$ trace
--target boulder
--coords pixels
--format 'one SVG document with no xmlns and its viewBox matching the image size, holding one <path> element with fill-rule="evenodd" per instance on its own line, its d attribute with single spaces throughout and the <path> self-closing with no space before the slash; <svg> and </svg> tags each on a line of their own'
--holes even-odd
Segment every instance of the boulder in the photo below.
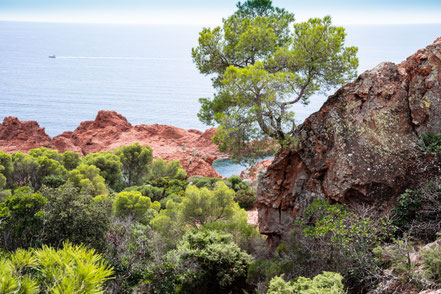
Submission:
<svg viewBox="0 0 441 294">
<path fill-rule="evenodd" d="M 5 117 L 2 124 L 0 124 L 0 150 L 8 152 L 20 151 L 27 152 L 32 149 L 38 147 L 49 147 L 51 144 L 51 138 L 46 133 L 44 128 L 40 127 L 36 121 L 26 121 L 22 122 L 15 117 Z"/>
<path fill-rule="evenodd" d="M 376 205 L 380 209 L 391 207 L 390 203 L 405 189 L 413 186 L 427 178 L 440 174 L 439 162 L 422 154 L 418 146 L 421 135 L 429 132 L 441 133 L 441 38 L 424 49 L 420 50 L 399 65 L 390 62 L 382 63 L 373 69 L 362 73 L 355 81 L 340 88 L 334 95 L 330 96 L 318 112 L 311 115 L 296 131 L 294 135 L 299 141 L 298 147 L 279 150 L 259 185 L 257 199 L 260 232 L 269 236 L 269 240 L 275 244 L 292 228 L 293 223 L 314 198 L 321 198 L 350 205 L 357 204 Z"/>
</svg>

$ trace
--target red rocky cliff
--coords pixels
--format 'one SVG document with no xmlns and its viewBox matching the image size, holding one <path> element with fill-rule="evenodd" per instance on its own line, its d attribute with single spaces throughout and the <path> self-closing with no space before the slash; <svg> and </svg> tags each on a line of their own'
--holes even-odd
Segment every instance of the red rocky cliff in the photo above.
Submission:
<svg viewBox="0 0 441 294">
<path fill-rule="evenodd" d="M 196 130 L 187 130 L 166 125 L 140 125 L 132 126 L 125 117 L 113 111 L 99 111 L 95 120 L 82 122 L 73 132 L 65 132 L 51 139 L 35 121 L 28 121 L 22 122 L 13 117 L 5 118 L 3 124 L 0 124 L 0 149 L 8 152 L 21 151 L 26 152 L 34 148 L 43 147 L 54 148 L 61 152 L 68 150 L 75 151 L 83 155 L 95 152 L 115 149 L 122 146 L 138 142 L 142 145 L 149 145 L 153 150 L 155 158 L 161 157 L 167 160 L 179 160 L 189 176 L 198 175 L 217 177 L 221 176 L 213 168 L 212 163 L 216 158 L 225 157 L 210 140 L 216 130 L 213 128 L 203 132 Z"/>
<path fill-rule="evenodd" d="M 344 86 L 331 96 L 318 112 L 314 113 L 300 126 L 295 135 L 299 140 L 298 148 L 280 150 L 260 183 L 257 197 L 260 231 L 269 236 L 271 241 L 276 241 L 288 232 L 296 218 L 315 197 L 352 205 L 361 203 L 380 206 L 385 206 L 404 190 L 430 177 L 440 175 L 439 164 L 421 153 L 418 148 L 419 136 L 428 132 L 441 133 L 441 37 L 426 48 L 419 51 L 400 64 L 383 63 L 359 76 L 357 80 Z"/>
</svg>

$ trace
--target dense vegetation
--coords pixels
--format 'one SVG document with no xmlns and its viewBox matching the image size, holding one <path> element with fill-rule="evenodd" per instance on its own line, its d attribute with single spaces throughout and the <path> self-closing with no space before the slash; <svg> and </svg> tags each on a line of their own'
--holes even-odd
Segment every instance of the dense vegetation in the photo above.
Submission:
<svg viewBox="0 0 441 294">
<path fill-rule="evenodd" d="M 43 148 L 34 149 L 27 154 L 17 152 L 11 155 L 0 151 L 0 247 L 0 293 L 168 293 L 271 293 L 364 293 L 391 277 L 400 280 L 404 287 L 423 289 L 441 286 L 441 248 L 438 243 L 420 252 L 421 266 L 412 262 L 408 256 L 418 253 L 418 244 L 436 241 L 441 227 L 441 185 L 434 182 L 425 183 L 417 190 L 406 190 L 397 200 L 396 206 L 388 216 L 363 207 L 349 209 L 344 206 L 317 199 L 313 201 L 294 227 L 290 238 L 285 239 L 276 249 L 270 250 L 256 228 L 248 224 L 246 210 L 254 207 L 256 192 L 237 176 L 225 179 L 196 176 L 188 178 L 178 161 L 153 160 L 152 149 L 134 144 L 112 151 L 100 152 L 81 157 L 72 152 L 59 153 L 54 150 Z M 428 152 L 435 152 L 437 145 L 431 141 L 425 145 Z M 387 268 L 391 268 L 388 276 L 383 272 Z"/>
<path fill-rule="evenodd" d="M 328 286 L 340 290 L 342 277 L 338 274 L 325 273 L 314 278 L 307 271 L 304 279 L 278 270 L 261 273 L 267 268 L 258 266 L 263 262 L 275 266 L 280 262 L 280 258 L 269 258 L 264 238 L 255 228 L 247 223 L 247 214 L 243 208 L 249 209 L 254 207 L 256 192 L 237 176 L 225 179 L 196 176 L 188 178 L 178 161 L 153 160 L 152 151 L 149 147 L 135 144 L 112 151 L 94 153 L 81 157 L 70 151 L 62 153 L 46 148 L 33 149 L 27 154 L 17 152 L 11 155 L 0 151 L 1 198 L 0 203 L 0 273 L 1 293 L 240 293 L 263 293 L 281 288 L 321 289 Z M 283 284 L 280 277 L 283 273 L 294 281 Z"/>
</svg>

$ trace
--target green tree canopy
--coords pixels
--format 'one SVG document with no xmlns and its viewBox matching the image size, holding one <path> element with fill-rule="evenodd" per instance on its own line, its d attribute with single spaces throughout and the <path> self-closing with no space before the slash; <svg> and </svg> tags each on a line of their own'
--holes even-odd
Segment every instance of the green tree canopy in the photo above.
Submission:
<svg viewBox="0 0 441 294">
<path fill-rule="evenodd" d="M 228 234 L 219 233 L 214 231 L 199 230 L 187 232 L 176 250 L 170 252 L 168 258 L 172 261 L 176 260 L 175 269 L 179 278 L 178 285 L 179 293 L 241 293 L 245 283 L 247 271 L 251 258 L 246 252 L 241 251 L 239 247 L 233 242 L 233 238 Z"/>
<path fill-rule="evenodd" d="M 3 180 L 0 180 L 0 189 L 1 189 L 6 185 L 7 181 L 12 179 L 13 175 L 13 167 L 12 156 L 4 151 L 0 151 L 0 174 L 3 176 L 0 176 Z"/>
<path fill-rule="evenodd" d="M 152 211 L 148 211 L 152 209 L 156 211 L 160 209 L 160 204 L 157 202 L 152 203 L 150 198 L 142 195 L 139 191 L 132 191 L 130 192 L 122 192 L 117 195 L 114 201 L 113 206 L 114 214 L 118 217 L 126 217 L 130 216 L 134 218 L 135 221 L 142 221 L 146 220 L 147 214 Z"/>
<path fill-rule="evenodd" d="M 151 163 L 150 169 L 150 173 L 147 179 L 151 181 L 153 180 L 166 177 L 170 180 L 176 179 L 177 180 L 185 180 L 187 176 L 185 170 L 183 170 L 182 166 L 178 160 L 175 160 L 168 162 L 161 158 L 158 158 Z"/>
<path fill-rule="evenodd" d="M 238 4 L 236 13 L 223 20 L 223 26 L 212 29 L 204 28 L 200 34 L 198 46 L 192 50 L 193 61 L 202 74 L 211 75 L 215 92 L 212 99 L 201 98 L 201 109 L 198 115 L 201 121 L 210 125 L 218 124 L 218 133 L 215 139 L 221 150 L 229 152 L 235 156 L 266 149 L 272 138 L 283 146 L 288 146 L 295 142 L 292 138 L 296 125 L 292 106 L 297 103 L 307 104 L 313 94 L 322 93 L 341 85 L 355 77 L 358 64 L 356 47 L 345 47 L 345 28 L 333 26 L 329 16 L 322 18 L 313 18 L 301 23 L 294 23 L 294 16 L 283 9 L 273 7 L 270 0 L 249 0 Z"/>
<path fill-rule="evenodd" d="M 44 230 L 42 235 L 43 243 L 56 247 L 59 247 L 63 242 L 68 240 L 75 244 L 85 244 L 97 249 L 103 249 L 105 241 L 105 235 L 109 226 L 109 220 L 104 208 L 94 201 L 94 198 L 89 195 L 80 192 L 72 183 L 68 183 L 56 189 L 45 187 L 42 188 L 41 192 L 48 200 L 45 207 Z"/>
<path fill-rule="evenodd" d="M 16 190 L 14 194 L 6 198 L 6 201 L 0 203 L 0 239 L 2 242 L 2 247 L 9 250 L 14 250 L 17 248 L 25 248 L 33 246 L 37 246 L 40 240 L 39 237 L 42 227 L 45 214 L 43 209 L 47 201 L 40 193 L 33 193 L 30 187 L 23 187 Z"/>
<path fill-rule="evenodd" d="M 72 170 L 76 168 L 80 163 L 80 159 L 79 154 L 73 151 L 65 151 L 62 155 L 62 163 L 64 167 L 68 170 Z"/>
<path fill-rule="evenodd" d="M 74 184 L 77 188 L 80 188 L 82 193 L 88 194 L 92 196 L 97 196 L 101 194 L 107 194 L 109 193 L 106 187 L 104 178 L 100 174 L 100 169 L 93 165 L 80 164 L 78 167 L 71 171 L 69 177 L 69 181 Z"/>
<path fill-rule="evenodd" d="M 61 154 L 56 150 L 43 147 L 39 148 L 32 149 L 28 154 L 36 158 L 43 156 L 47 157 L 47 158 L 55 160 L 62 163 L 63 155 Z"/>
<path fill-rule="evenodd" d="M 121 147 L 116 150 L 115 154 L 119 156 L 122 164 L 122 170 L 127 186 L 140 185 L 145 178 L 148 174 L 149 170 L 149 165 L 152 161 L 153 157 L 152 149 L 148 146 L 141 146 L 138 142 L 128 146 Z"/>
<path fill-rule="evenodd" d="M 100 175 L 104 178 L 106 182 L 112 189 L 117 190 L 120 188 L 123 182 L 123 175 L 121 171 L 122 165 L 120 158 L 116 155 L 109 152 L 98 152 L 96 153 L 92 153 L 87 155 L 83 157 L 82 161 L 88 165 L 93 165 L 100 169 Z"/>
</svg>

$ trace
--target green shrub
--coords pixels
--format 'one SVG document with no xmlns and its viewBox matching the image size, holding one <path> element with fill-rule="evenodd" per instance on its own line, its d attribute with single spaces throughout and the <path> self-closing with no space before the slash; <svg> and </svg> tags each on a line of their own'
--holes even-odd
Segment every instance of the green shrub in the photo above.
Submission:
<svg viewBox="0 0 441 294">
<path fill-rule="evenodd" d="M 78 153 L 73 151 L 65 151 L 62 155 L 62 163 L 65 168 L 70 171 L 71 170 L 75 169 L 80 163 L 81 161 Z"/>
<path fill-rule="evenodd" d="M 43 210 L 47 201 L 40 193 L 33 193 L 30 187 L 23 187 L 15 191 L 16 192 L 11 196 L 7 197 L 5 201 L 0 204 L 0 239 L 2 242 L 2 247 L 8 250 L 14 250 L 17 248 L 25 248 L 39 245 L 40 241 L 40 235 L 43 228 L 43 221 L 46 213 Z"/>
<path fill-rule="evenodd" d="M 58 176 L 63 176 L 63 177 L 67 175 L 67 170 L 62 166 L 60 162 L 54 159 L 50 158 L 46 156 L 40 156 L 36 157 L 20 152 L 15 152 L 12 157 L 13 161 L 14 174 L 13 179 L 14 183 L 20 186 L 27 185 L 31 187 L 37 191 L 41 186 L 44 178 L 51 175 Z M 38 152 L 34 153 L 35 156 L 40 153 L 44 153 L 46 152 Z"/>
<path fill-rule="evenodd" d="M 87 155 L 82 158 L 82 162 L 90 166 L 95 166 L 100 169 L 100 174 L 105 180 L 106 184 L 114 190 L 118 190 L 122 187 L 123 181 L 123 175 L 121 171 L 122 165 L 120 158 L 116 155 L 110 152 L 106 152 L 102 152 L 92 153 Z"/>
<path fill-rule="evenodd" d="M 436 283 L 439 286 L 441 283 L 441 245 L 438 243 L 432 247 L 425 250 L 422 253 L 424 268 L 424 275 L 429 279 Z"/>
<path fill-rule="evenodd" d="M 283 260 L 274 257 L 270 259 L 259 258 L 252 261 L 248 269 L 247 282 L 252 285 L 256 288 L 258 293 L 266 293 L 268 289 L 270 281 L 275 277 L 288 273 L 294 272 L 296 266 L 293 261 Z"/>
<path fill-rule="evenodd" d="M 440 153 L 441 151 L 441 134 L 428 133 L 426 134 L 422 134 L 420 138 L 422 143 L 423 150 L 426 152 L 431 153 Z"/>
<path fill-rule="evenodd" d="M 97 249 L 101 249 L 105 244 L 105 235 L 109 226 L 109 220 L 105 208 L 96 203 L 93 197 L 82 193 L 70 183 L 68 183 L 57 189 L 53 189 L 45 187 L 41 191 L 48 201 L 45 207 L 44 228 L 42 236 L 44 243 L 56 247 L 60 246 L 64 241 L 68 240 L 75 244 L 83 243 Z"/>
<path fill-rule="evenodd" d="M 419 278 L 416 273 L 417 267 L 411 262 L 410 257 L 411 254 L 415 253 L 414 246 L 415 244 L 405 235 L 400 239 L 394 239 L 392 243 L 381 246 L 377 246 L 373 251 L 376 257 L 376 262 L 386 269 L 391 269 L 395 275 L 396 275 L 400 278 L 402 282 L 407 283 L 416 282 Z"/>
<path fill-rule="evenodd" d="M 148 146 L 142 146 L 138 143 L 134 143 L 134 144 L 118 148 L 114 153 L 119 157 L 122 164 L 122 171 L 126 185 L 126 186 L 141 185 L 148 175 L 149 171 L 149 165 L 152 161 L 153 157 L 152 149 Z"/>
<path fill-rule="evenodd" d="M 136 191 L 140 192 L 143 196 L 148 197 L 153 201 L 161 201 L 167 195 L 165 189 L 149 185 L 144 185 L 140 186 L 134 186 L 126 188 L 122 191 L 129 192 Z"/>
<path fill-rule="evenodd" d="M 285 282 L 282 277 L 276 277 L 271 280 L 267 294 L 335 294 L 343 294 L 345 293 L 342 282 L 343 278 L 340 274 L 331 272 L 324 272 L 316 276 L 312 279 L 300 277 L 294 282 L 293 281 Z"/>
<path fill-rule="evenodd" d="M 165 209 L 168 201 L 171 200 L 175 203 L 180 203 L 182 201 L 182 197 L 176 194 L 171 194 L 166 197 L 160 200 L 161 208 L 161 209 Z"/>
<path fill-rule="evenodd" d="M 220 181 L 222 181 L 222 179 L 218 178 L 214 178 L 199 176 L 191 176 L 187 181 L 189 184 L 195 186 L 199 188 L 203 188 L 204 187 L 209 189 L 213 189 L 216 183 Z"/>
<path fill-rule="evenodd" d="M 67 180 L 66 179 L 64 176 L 56 175 L 50 175 L 45 177 L 44 176 L 42 183 L 47 186 L 53 188 L 57 188 L 65 184 Z"/>
<path fill-rule="evenodd" d="M 2 175 L 3 179 L 3 183 L 0 187 L 1 189 L 5 187 L 9 184 L 11 184 L 12 179 L 14 174 L 13 164 L 12 157 L 11 155 L 5 152 L 0 150 L 0 174 Z"/>
<path fill-rule="evenodd" d="M 246 286 L 245 280 L 248 266 L 252 258 L 240 249 L 232 240 L 231 235 L 218 233 L 211 231 L 200 230 L 198 231 L 191 231 L 186 234 L 176 250 L 169 252 L 164 263 L 174 265 L 172 269 L 173 273 L 169 273 L 161 283 L 175 285 L 176 293 L 192 293 L 196 294 L 211 293 L 242 293 L 242 289 Z M 152 284 L 153 289 L 159 286 Z M 152 272 L 153 277 L 157 271 Z"/>
<path fill-rule="evenodd" d="M 383 270 L 375 263 L 372 249 L 391 237 L 391 226 L 388 218 L 375 213 L 375 210 L 364 208 L 358 208 L 358 210 L 348 210 L 343 205 L 331 204 L 324 200 L 315 199 L 305 211 L 302 217 L 302 221 L 295 227 L 290 238 L 280 245 L 277 251 L 277 255 L 280 259 L 292 261 L 296 266 L 294 272 L 287 273 L 291 279 L 299 276 L 312 277 L 323 271 L 339 272 L 343 275 L 346 287 L 353 293 L 362 293 L 376 284 Z"/>
<path fill-rule="evenodd" d="M 46 158 L 52 159 L 61 163 L 62 161 L 63 155 L 58 152 L 57 150 L 53 149 L 46 148 L 44 147 L 40 147 L 42 148 L 37 148 L 30 150 L 29 155 L 35 158 L 37 158 L 43 156 L 48 157 Z"/>
<path fill-rule="evenodd" d="M 231 184 L 231 188 L 236 192 L 240 191 L 241 190 L 245 190 L 245 191 L 249 190 L 249 188 L 243 181 L 239 176 L 235 175 L 228 177 L 228 182 L 232 183 Z"/>
<path fill-rule="evenodd" d="M 254 208 L 256 201 L 256 196 L 254 191 L 248 190 L 240 190 L 238 191 L 237 191 L 235 196 L 235 200 L 239 205 L 242 208 L 246 210 L 249 210 Z"/>
<path fill-rule="evenodd" d="M 73 185 L 81 190 L 81 193 L 90 195 L 94 197 L 103 194 L 108 194 L 109 192 L 105 184 L 105 180 L 100 174 L 100 169 L 93 165 L 80 164 L 78 167 L 71 171 L 69 176 L 69 180 Z"/>
<path fill-rule="evenodd" d="M 415 218 L 418 211 L 421 205 L 419 196 L 417 191 L 408 189 L 398 197 L 396 206 L 392 213 L 392 223 L 402 231 L 407 231 L 409 228 L 412 222 Z"/>
<path fill-rule="evenodd" d="M 0 293 L 25 293 L 29 294 L 46 293 L 87 293 L 94 294 L 104 293 L 104 282 L 111 278 L 113 271 L 102 258 L 102 257 L 93 250 L 90 250 L 81 245 L 74 246 L 69 243 L 64 243 L 62 249 L 58 250 L 45 246 L 41 249 L 27 251 L 20 249 L 8 256 L 0 258 Z"/>
<path fill-rule="evenodd" d="M 132 217 L 136 221 L 145 222 L 149 222 L 148 218 L 153 217 L 154 211 L 158 211 L 160 208 L 159 202 L 151 202 L 150 198 L 143 196 L 140 192 L 136 191 L 130 192 L 120 192 L 116 197 L 113 204 L 113 209 L 115 216 L 120 217 Z"/>
<path fill-rule="evenodd" d="M 150 173 L 148 177 L 149 182 L 159 178 L 167 178 L 170 180 L 185 180 L 187 176 L 186 172 L 182 168 L 181 163 L 177 160 L 167 162 L 161 158 L 158 158 L 151 163 L 150 168 Z"/>
</svg>

